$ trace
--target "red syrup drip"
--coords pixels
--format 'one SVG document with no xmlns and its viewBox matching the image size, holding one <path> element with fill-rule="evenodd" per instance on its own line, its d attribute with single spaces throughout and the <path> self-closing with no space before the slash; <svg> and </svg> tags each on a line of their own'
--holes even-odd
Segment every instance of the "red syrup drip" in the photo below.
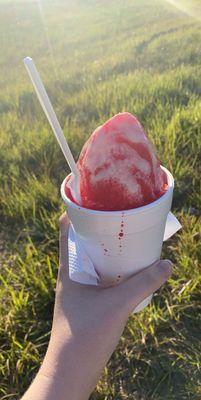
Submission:
<svg viewBox="0 0 201 400">
<path fill-rule="evenodd" d="M 121 239 L 123 238 L 124 234 L 123 229 L 124 225 L 124 221 L 122 219 L 121 224 L 121 227 L 118 238 L 120 242 L 119 243 L 120 254 L 122 251 L 122 246 Z M 123 218 L 123 212 L 122 214 L 122 218 Z"/>
<path fill-rule="evenodd" d="M 121 241 L 124 235 L 123 229 L 124 227 L 124 223 L 123 219 L 124 217 L 124 212 L 122 212 L 122 218 L 120 227 L 121 227 L 119 234 L 118 233 L 119 244 L 120 254 L 122 251 L 122 243 Z"/>
</svg>

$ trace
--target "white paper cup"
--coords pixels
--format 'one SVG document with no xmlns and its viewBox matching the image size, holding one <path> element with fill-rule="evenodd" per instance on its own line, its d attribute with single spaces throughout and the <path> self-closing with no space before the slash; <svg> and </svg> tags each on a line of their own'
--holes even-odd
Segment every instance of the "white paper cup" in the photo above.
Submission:
<svg viewBox="0 0 201 400">
<path fill-rule="evenodd" d="M 167 215 L 171 208 L 174 185 L 174 180 L 171 174 L 166 168 L 162 167 L 167 175 L 168 183 L 168 189 L 165 194 L 155 201 L 145 206 L 129 210 L 121 211 L 98 211 L 84 208 L 77 205 L 68 198 L 64 192 L 66 178 L 61 185 L 61 193 L 68 214 L 79 241 L 92 261 L 102 283 L 109 284 L 117 284 L 122 280 L 138 272 L 151 264 L 160 258 Z M 152 296 L 148 296 L 133 312 L 141 311 L 151 300 Z"/>
</svg>

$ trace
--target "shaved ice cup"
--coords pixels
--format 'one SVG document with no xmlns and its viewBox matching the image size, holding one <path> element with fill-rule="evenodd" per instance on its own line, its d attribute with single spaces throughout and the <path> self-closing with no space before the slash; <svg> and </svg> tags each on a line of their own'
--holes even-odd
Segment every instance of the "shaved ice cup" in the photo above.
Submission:
<svg viewBox="0 0 201 400">
<path fill-rule="evenodd" d="M 64 192 L 66 178 L 61 185 L 61 194 L 64 201 L 67 212 L 79 242 L 80 242 L 93 263 L 94 267 L 100 278 L 100 282 L 109 285 L 114 285 L 147 267 L 160 258 L 167 216 L 171 208 L 174 185 L 174 180 L 171 174 L 166 168 L 162 167 L 167 175 L 168 183 L 168 189 L 165 194 L 155 201 L 145 206 L 133 209 L 122 211 L 98 211 L 84 208 L 77 205 L 68 198 Z M 148 297 L 135 308 L 134 312 L 139 312 L 151 302 L 152 295 Z"/>
</svg>

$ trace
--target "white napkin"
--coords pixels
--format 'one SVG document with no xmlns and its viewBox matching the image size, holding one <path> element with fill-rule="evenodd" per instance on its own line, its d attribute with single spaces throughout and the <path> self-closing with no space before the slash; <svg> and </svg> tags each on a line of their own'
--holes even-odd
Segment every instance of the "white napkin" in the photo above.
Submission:
<svg viewBox="0 0 201 400">
<path fill-rule="evenodd" d="M 163 240 L 164 241 L 168 240 L 171 236 L 173 236 L 176 232 L 182 228 L 182 226 L 175 216 L 174 216 L 172 212 L 169 212 L 167 217 L 165 229 Z"/>
<path fill-rule="evenodd" d="M 71 280 L 81 283 L 85 284 L 98 285 L 98 276 L 94 268 L 93 264 L 91 260 L 85 251 L 81 243 L 78 243 L 77 237 L 72 225 L 70 225 L 69 232 L 68 240 L 69 262 L 69 276 Z"/>
<path fill-rule="evenodd" d="M 82 245 L 78 241 L 75 232 L 71 224 L 70 226 L 69 231 L 68 241 L 69 261 L 69 276 L 71 280 L 81 283 L 86 284 L 94 285 L 98 285 L 98 280 L 99 278 L 94 268 L 93 264 L 91 260 L 85 251 Z M 169 211 L 167 218 L 164 235 L 164 241 L 168 240 L 171 236 L 181 229 L 181 225 L 175 216 Z"/>
</svg>

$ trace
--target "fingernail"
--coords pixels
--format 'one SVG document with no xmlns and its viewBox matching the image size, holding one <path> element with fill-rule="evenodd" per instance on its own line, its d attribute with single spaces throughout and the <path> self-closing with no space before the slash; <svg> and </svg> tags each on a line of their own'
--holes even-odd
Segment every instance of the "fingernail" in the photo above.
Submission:
<svg viewBox="0 0 201 400">
<path fill-rule="evenodd" d="M 170 265 L 171 266 L 174 264 L 170 261 L 172 260 L 166 259 L 164 260 L 160 260 L 164 262 L 165 262 L 165 263 Z"/>
<path fill-rule="evenodd" d="M 156 267 L 157 266 L 166 264 L 165 265 L 173 266 L 171 265 L 173 265 L 171 261 L 167 259 L 161 259 L 155 262 Z"/>
<path fill-rule="evenodd" d="M 166 276 L 167 274 L 166 279 L 168 279 L 172 272 L 172 265 L 173 265 L 171 261 L 169 260 L 161 260 L 161 266 L 165 271 Z"/>
</svg>

